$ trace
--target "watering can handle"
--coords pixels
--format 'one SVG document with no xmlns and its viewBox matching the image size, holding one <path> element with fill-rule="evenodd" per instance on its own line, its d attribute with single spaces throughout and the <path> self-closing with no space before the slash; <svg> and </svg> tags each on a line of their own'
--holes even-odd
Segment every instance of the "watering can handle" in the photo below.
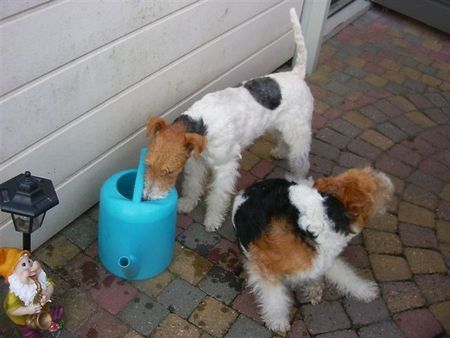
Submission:
<svg viewBox="0 0 450 338">
<path fill-rule="evenodd" d="M 140 154 L 140 158 L 136 176 L 133 195 L 133 203 L 140 203 L 142 199 L 143 190 L 144 186 L 145 162 L 145 158 L 148 151 L 148 149 L 146 148 L 142 148 Z"/>
</svg>

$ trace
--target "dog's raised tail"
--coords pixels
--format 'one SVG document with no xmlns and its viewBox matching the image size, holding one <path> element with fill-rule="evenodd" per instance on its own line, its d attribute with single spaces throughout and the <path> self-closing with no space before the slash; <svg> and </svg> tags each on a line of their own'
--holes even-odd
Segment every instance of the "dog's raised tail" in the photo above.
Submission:
<svg viewBox="0 0 450 338">
<path fill-rule="evenodd" d="M 293 65 L 293 71 L 297 71 L 302 78 L 306 77 L 305 76 L 307 56 L 306 58 L 306 50 L 305 43 L 301 28 L 300 21 L 296 12 L 295 8 L 290 8 L 290 18 L 294 35 L 294 39 L 296 46 L 296 53 L 294 54 Z"/>
</svg>

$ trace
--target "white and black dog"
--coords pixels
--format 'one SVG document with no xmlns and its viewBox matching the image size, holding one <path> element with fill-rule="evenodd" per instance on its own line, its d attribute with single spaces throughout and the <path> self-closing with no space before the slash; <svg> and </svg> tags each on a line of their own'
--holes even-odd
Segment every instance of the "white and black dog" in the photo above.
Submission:
<svg viewBox="0 0 450 338">
<path fill-rule="evenodd" d="M 308 286 L 309 283 L 317 290 L 317 282 L 324 277 L 345 294 L 367 302 L 373 300 L 379 292 L 375 282 L 362 279 L 344 261 L 337 257 L 352 238 L 361 231 L 369 219 L 384 212 L 385 208 L 393 193 L 393 185 L 387 176 L 370 168 L 363 169 L 351 169 L 338 176 L 317 179 L 314 183 L 310 182 L 296 183 L 281 179 L 271 179 L 256 183 L 236 196 L 233 207 L 233 222 L 240 244 L 245 256 L 244 268 L 248 276 L 248 284 L 255 294 L 263 319 L 269 328 L 276 331 L 285 331 L 289 329 L 289 309 L 292 302 L 289 293 L 288 287 Z M 321 292 L 316 291 L 314 302 L 320 300 Z"/>
<path fill-rule="evenodd" d="M 161 117 L 150 117 L 147 123 L 147 135 L 155 134 L 149 146 L 149 152 L 146 159 L 147 168 L 145 178 L 144 199 L 152 199 L 163 198 L 175 183 L 178 176 L 185 166 L 185 175 L 178 207 L 179 212 L 188 213 L 194 209 L 202 195 L 207 174 L 211 170 L 212 178 L 206 203 L 206 213 L 204 223 L 208 231 L 214 231 L 222 224 L 239 176 L 239 163 L 241 152 L 267 131 L 278 131 L 280 136 L 277 147 L 271 153 L 278 158 L 287 158 L 294 176 L 304 178 L 309 169 L 309 154 L 311 139 L 311 121 L 313 109 L 313 98 L 305 81 L 306 53 L 298 17 L 293 8 L 290 13 L 296 46 L 296 54 L 293 69 L 288 72 L 275 73 L 248 81 L 239 86 L 208 94 L 192 106 L 170 125 Z"/>
</svg>

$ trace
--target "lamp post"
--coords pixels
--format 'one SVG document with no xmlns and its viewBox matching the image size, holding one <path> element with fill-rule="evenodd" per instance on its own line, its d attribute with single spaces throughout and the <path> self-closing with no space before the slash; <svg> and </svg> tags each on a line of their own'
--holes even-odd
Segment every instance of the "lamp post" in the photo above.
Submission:
<svg viewBox="0 0 450 338">
<path fill-rule="evenodd" d="M 31 250 L 31 233 L 41 227 L 46 211 L 57 205 L 59 201 L 51 180 L 33 176 L 27 170 L 24 174 L 20 174 L 13 178 L 5 182 L 0 185 L 0 199 L 1 211 L 10 213 L 16 230 L 23 233 L 23 249 L 27 250 Z"/>
</svg>

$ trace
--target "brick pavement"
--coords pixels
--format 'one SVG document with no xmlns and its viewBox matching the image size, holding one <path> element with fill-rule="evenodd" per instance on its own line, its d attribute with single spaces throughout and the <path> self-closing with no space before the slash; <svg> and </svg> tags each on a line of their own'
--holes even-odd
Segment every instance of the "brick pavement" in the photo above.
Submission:
<svg viewBox="0 0 450 338">
<path fill-rule="evenodd" d="M 380 297 L 368 305 L 344 298 L 331 289 L 327 290 L 324 302 L 315 306 L 305 303 L 300 296 L 292 318 L 292 328 L 286 337 L 432 337 L 450 334 L 450 171 L 450 84 L 449 67 L 450 45 L 448 37 L 408 18 L 373 8 L 323 45 L 318 68 L 308 79 L 315 98 L 314 129 L 311 156 L 312 177 L 339 173 L 346 168 L 370 164 L 385 172 L 392 178 L 397 191 L 386 216 L 370 225 L 342 254 L 361 274 L 378 282 L 381 292 Z M 92 208 L 34 253 L 57 283 L 55 302 L 63 304 L 66 310 L 65 325 L 61 337 L 238 337 L 279 337 L 279 333 L 274 333 L 265 328 L 257 312 L 253 296 L 243 283 L 239 252 L 229 218 L 217 233 L 206 233 L 201 223 L 205 208 L 201 205 L 189 215 L 180 215 L 178 219 L 176 257 L 167 271 L 149 281 L 129 282 L 112 277 L 99 263 L 97 257 L 96 230 L 98 206 Z M 259 179 L 284 175 L 286 163 L 271 159 L 269 152 L 274 143 L 272 137 L 264 136 L 245 152 L 242 160 L 240 189 Z M 0 311 L 0 336 L 14 337 L 14 330 Z M 3 294 L 6 290 L 4 284 L 0 289 Z"/>
</svg>

